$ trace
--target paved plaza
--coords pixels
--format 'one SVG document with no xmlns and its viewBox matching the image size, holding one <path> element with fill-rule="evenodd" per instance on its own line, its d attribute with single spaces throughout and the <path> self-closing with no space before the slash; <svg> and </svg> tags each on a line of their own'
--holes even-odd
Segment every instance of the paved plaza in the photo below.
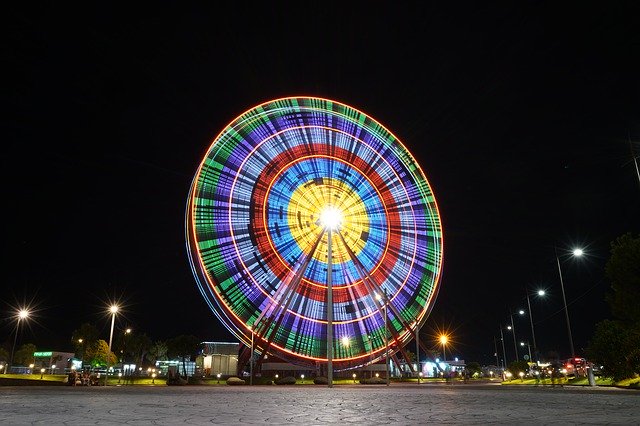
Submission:
<svg viewBox="0 0 640 426">
<path fill-rule="evenodd" d="M 315 425 L 332 424 L 374 425 L 379 424 L 560 424 L 564 425 L 579 424 L 640 424 L 640 391 L 610 388 L 513 386 L 460 384 L 453 385 L 438 384 L 393 384 L 389 386 L 340 385 L 331 389 L 315 385 L 238 387 L 224 386 L 145 387 L 137 386 L 86 387 L 51 386 L 23 387 L 0 387 L 0 424 L 13 425 L 36 424 L 59 425 L 137 425 L 266 424 L 270 425 L 293 424 Z"/>
</svg>

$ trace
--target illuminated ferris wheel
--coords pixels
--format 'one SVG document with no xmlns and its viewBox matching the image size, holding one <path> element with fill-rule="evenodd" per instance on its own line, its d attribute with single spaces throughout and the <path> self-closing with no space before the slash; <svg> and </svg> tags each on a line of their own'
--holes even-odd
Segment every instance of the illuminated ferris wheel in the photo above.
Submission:
<svg viewBox="0 0 640 426">
<path fill-rule="evenodd" d="M 254 339 L 258 353 L 271 353 L 300 365 L 334 361 L 345 369 L 375 362 L 388 353 L 401 350 L 428 316 L 437 295 L 442 264 L 442 234 L 439 214 L 431 187 L 417 162 L 395 136 L 371 117 L 342 103 L 314 97 L 292 97 L 270 101 L 250 109 L 231 122 L 213 141 L 200 165 L 192 183 L 187 206 L 186 232 L 189 257 L 199 288 L 216 316 L 240 340 L 247 344 Z"/>
</svg>

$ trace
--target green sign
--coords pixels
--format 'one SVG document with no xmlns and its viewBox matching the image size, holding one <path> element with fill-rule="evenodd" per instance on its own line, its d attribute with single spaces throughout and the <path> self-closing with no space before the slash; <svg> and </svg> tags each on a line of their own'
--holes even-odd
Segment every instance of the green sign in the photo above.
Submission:
<svg viewBox="0 0 640 426">
<path fill-rule="evenodd" d="M 52 356 L 52 352 L 50 351 L 46 352 L 34 352 L 33 356 L 36 357 L 50 357 Z"/>
</svg>

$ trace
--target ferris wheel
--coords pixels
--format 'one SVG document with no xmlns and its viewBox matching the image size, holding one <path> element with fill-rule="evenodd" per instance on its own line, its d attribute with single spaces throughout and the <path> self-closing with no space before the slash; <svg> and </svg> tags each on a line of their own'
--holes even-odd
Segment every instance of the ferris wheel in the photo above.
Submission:
<svg viewBox="0 0 640 426">
<path fill-rule="evenodd" d="M 440 281 L 443 243 L 440 217 L 433 191 L 415 158 L 391 132 L 361 111 L 334 100 L 311 97 L 289 97 L 266 102 L 248 110 L 228 124 L 214 140 L 200 164 L 191 185 L 186 214 L 186 236 L 190 262 L 201 293 L 219 320 L 240 340 L 247 344 L 251 341 L 262 356 L 269 352 L 299 365 L 333 361 L 345 368 L 367 365 L 403 348 L 425 321 L 436 299 Z"/>
</svg>

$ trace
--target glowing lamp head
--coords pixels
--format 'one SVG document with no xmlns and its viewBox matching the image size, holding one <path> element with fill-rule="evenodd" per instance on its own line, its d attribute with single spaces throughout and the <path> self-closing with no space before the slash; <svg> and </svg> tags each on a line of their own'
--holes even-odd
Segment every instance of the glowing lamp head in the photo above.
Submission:
<svg viewBox="0 0 640 426">
<path fill-rule="evenodd" d="M 331 230 L 335 230 L 339 228 L 342 222 L 342 215 L 341 211 L 334 207 L 326 207 L 320 214 L 320 223 L 326 228 Z"/>
<path fill-rule="evenodd" d="M 342 345 L 345 346 L 349 346 L 349 337 L 345 336 L 343 338 L 342 336 L 341 342 L 342 340 Z"/>
<path fill-rule="evenodd" d="M 110 312 L 113 314 L 117 313 L 119 309 L 120 308 L 116 305 L 111 305 L 110 308 Z"/>
<path fill-rule="evenodd" d="M 445 344 L 447 343 L 448 339 L 449 338 L 445 335 L 441 335 L 439 338 L 440 343 L 444 345 Z"/>
<path fill-rule="evenodd" d="M 519 309 L 519 314 L 522 315 L 526 314 L 525 313 L 525 311 L 521 309 L 520 311 Z"/>
<path fill-rule="evenodd" d="M 26 309 L 21 309 L 18 313 L 19 320 L 20 319 L 26 319 L 29 315 L 29 311 Z"/>
<path fill-rule="evenodd" d="M 537 294 L 540 296 L 544 296 L 546 294 L 545 290 L 541 290 L 543 289 L 539 290 L 538 290 Z"/>
<path fill-rule="evenodd" d="M 583 250 L 579 248 L 575 248 L 577 249 L 574 249 L 572 253 L 573 253 L 574 256 L 579 257 L 583 255 Z"/>
</svg>

